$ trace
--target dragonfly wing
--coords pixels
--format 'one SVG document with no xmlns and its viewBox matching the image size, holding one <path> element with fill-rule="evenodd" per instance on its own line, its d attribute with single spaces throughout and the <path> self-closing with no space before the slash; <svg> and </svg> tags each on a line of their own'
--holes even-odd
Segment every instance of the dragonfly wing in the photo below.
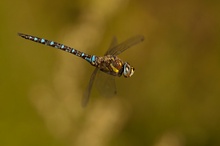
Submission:
<svg viewBox="0 0 220 146">
<path fill-rule="evenodd" d="M 112 49 L 113 48 L 117 45 L 117 38 L 115 37 L 113 37 L 112 41 L 107 51 L 104 55 L 106 55 L 111 54 L 109 53 Z"/>
<path fill-rule="evenodd" d="M 115 79 L 115 77 L 108 74 L 100 71 L 99 73 L 98 71 L 97 78 L 98 78 L 95 82 L 95 84 L 98 90 L 101 95 L 102 96 L 107 97 L 111 97 L 115 95 L 116 94 L 117 94 Z"/>
<path fill-rule="evenodd" d="M 110 77 L 102 77 L 105 75 L 100 75 L 101 74 L 105 74 L 100 72 L 99 69 L 100 68 L 96 68 L 93 72 L 91 76 L 90 80 L 85 93 L 84 94 L 82 101 L 82 106 L 84 107 L 88 104 L 90 95 L 91 93 L 91 91 L 93 84 L 94 83 L 97 72 L 98 72 L 100 73 L 98 73 L 100 77 L 102 79 L 98 79 L 97 84 L 100 84 L 96 86 L 98 87 L 97 88 L 102 95 L 103 95 L 103 93 L 108 87 L 109 89 L 109 85 L 112 84 L 114 89 L 115 89 L 115 91 L 112 92 L 115 93 L 116 93 L 116 89 L 115 81 L 111 79 L 108 78 Z M 115 37 L 113 37 L 112 41 L 109 47 L 109 48 L 105 54 L 106 56 L 110 50 L 115 46 L 117 45 L 117 38 Z M 102 88 L 105 82 L 109 81 L 107 80 L 111 80 L 108 82 L 112 82 L 113 83 L 109 83 L 102 91 Z M 108 76 L 110 76 L 109 74 Z"/>
<path fill-rule="evenodd" d="M 125 41 L 116 46 L 113 46 L 113 49 L 112 47 L 109 51 L 108 49 L 108 54 L 113 55 L 119 55 L 121 53 L 134 45 L 135 45 L 143 41 L 144 40 L 144 36 L 140 35 L 136 36 L 135 36 L 129 39 L 128 39 Z"/>
<path fill-rule="evenodd" d="M 84 94 L 82 101 L 82 105 L 84 108 L 87 104 L 89 100 L 90 95 L 93 84 L 97 73 L 99 70 L 100 69 L 96 68 L 95 69 L 92 74 L 88 85 L 85 93 Z"/>
</svg>

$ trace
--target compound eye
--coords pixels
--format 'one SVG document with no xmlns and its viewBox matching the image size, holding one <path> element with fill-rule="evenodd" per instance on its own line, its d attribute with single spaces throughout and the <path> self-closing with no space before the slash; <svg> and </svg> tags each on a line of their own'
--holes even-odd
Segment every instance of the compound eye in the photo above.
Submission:
<svg viewBox="0 0 220 146">
<path fill-rule="evenodd" d="M 124 65 L 124 69 L 123 73 L 124 77 L 131 77 L 132 76 L 134 72 L 134 68 L 129 65 L 131 64 L 125 63 Z"/>
<path fill-rule="evenodd" d="M 130 67 L 129 69 L 127 65 L 125 71 L 126 69 L 126 73 L 128 73 L 130 69 Z"/>
</svg>

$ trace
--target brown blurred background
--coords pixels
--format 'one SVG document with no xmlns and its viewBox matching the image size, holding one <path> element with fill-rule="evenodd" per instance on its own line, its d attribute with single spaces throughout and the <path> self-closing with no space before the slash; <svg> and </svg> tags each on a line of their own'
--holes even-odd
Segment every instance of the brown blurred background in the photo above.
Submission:
<svg viewBox="0 0 220 146">
<path fill-rule="evenodd" d="M 7 146 L 220 146 L 220 140 L 220 27 L 220 1 L 177 1 L 173 0 L 165 1 L 159 0 L 155 1 L 151 0 L 78 0 L 74 1 L 68 0 L 57 1 L 45 0 L 31 1 L 27 0 L 13 1 L 2 0 L 0 7 L 1 28 L 0 43 L 0 69 L 0 146 Z M 90 54 L 103 55 L 107 49 L 113 36 L 117 36 L 119 42 L 138 34 L 145 35 L 145 41 L 124 52 L 120 57 L 129 62 L 135 67 L 135 75 L 128 79 L 116 78 L 118 94 L 112 98 L 103 98 L 93 87 L 91 99 L 88 106 L 83 110 L 80 103 L 93 69 L 87 62 L 77 57 L 64 52 L 23 39 L 17 36 L 17 32 L 21 32 L 34 35 L 63 43 Z"/>
</svg>

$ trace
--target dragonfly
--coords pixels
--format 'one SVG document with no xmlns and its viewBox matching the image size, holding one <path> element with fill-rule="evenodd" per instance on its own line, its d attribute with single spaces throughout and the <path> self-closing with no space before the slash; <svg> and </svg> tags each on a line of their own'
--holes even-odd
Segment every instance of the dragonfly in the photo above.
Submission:
<svg viewBox="0 0 220 146">
<path fill-rule="evenodd" d="M 122 75 L 126 78 L 127 78 L 131 77 L 134 73 L 135 70 L 133 66 L 131 66 L 128 62 L 124 61 L 117 56 L 129 48 L 143 41 L 144 40 L 144 36 L 140 35 L 135 36 L 130 38 L 119 44 L 116 37 L 113 37 L 113 38 L 108 49 L 104 55 L 105 56 L 102 56 L 90 55 L 63 44 L 53 41 L 38 37 L 26 34 L 20 33 L 18 33 L 19 36 L 25 39 L 49 46 L 62 50 L 84 59 L 85 60 L 95 67 L 95 68 L 90 78 L 89 83 L 83 97 L 82 101 L 82 105 L 84 108 L 87 104 L 89 100 L 91 92 L 92 87 L 96 77 L 99 72 L 103 72 L 107 74 L 109 74 L 105 78 L 107 79 L 102 79 L 105 81 L 101 81 L 100 80 L 101 84 L 98 88 L 102 88 L 98 91 L 103 92 L 109 92 L 116 95 L 117 91 L 116 90 L 115 77 L 121 77 Z M 107 87 L 110 86 L 111 88 Z"/>
</svg>

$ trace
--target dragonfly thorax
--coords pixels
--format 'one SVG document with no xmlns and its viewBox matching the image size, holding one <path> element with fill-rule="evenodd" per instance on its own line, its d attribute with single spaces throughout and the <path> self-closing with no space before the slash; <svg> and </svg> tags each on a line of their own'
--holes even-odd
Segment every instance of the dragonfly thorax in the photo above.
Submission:
<svg viewBox="0 0 220 146">
<path fill-rule="evenodd" d="M 102 57 L 98 57 L 96 58 L 96 62 L 95 66 L 99 68 L 100 68 L 100 70 L 108 74 L 115 76 L 119 76 L 119 77 L 123 74 L 124 77 L 130 77 L 132 76 L 134 72 L 134 68 L 130 66 L 130 64 L 121 60 L 121 59 L 116 56 L 112 55 L 107 55 Z"/>
</svg>

